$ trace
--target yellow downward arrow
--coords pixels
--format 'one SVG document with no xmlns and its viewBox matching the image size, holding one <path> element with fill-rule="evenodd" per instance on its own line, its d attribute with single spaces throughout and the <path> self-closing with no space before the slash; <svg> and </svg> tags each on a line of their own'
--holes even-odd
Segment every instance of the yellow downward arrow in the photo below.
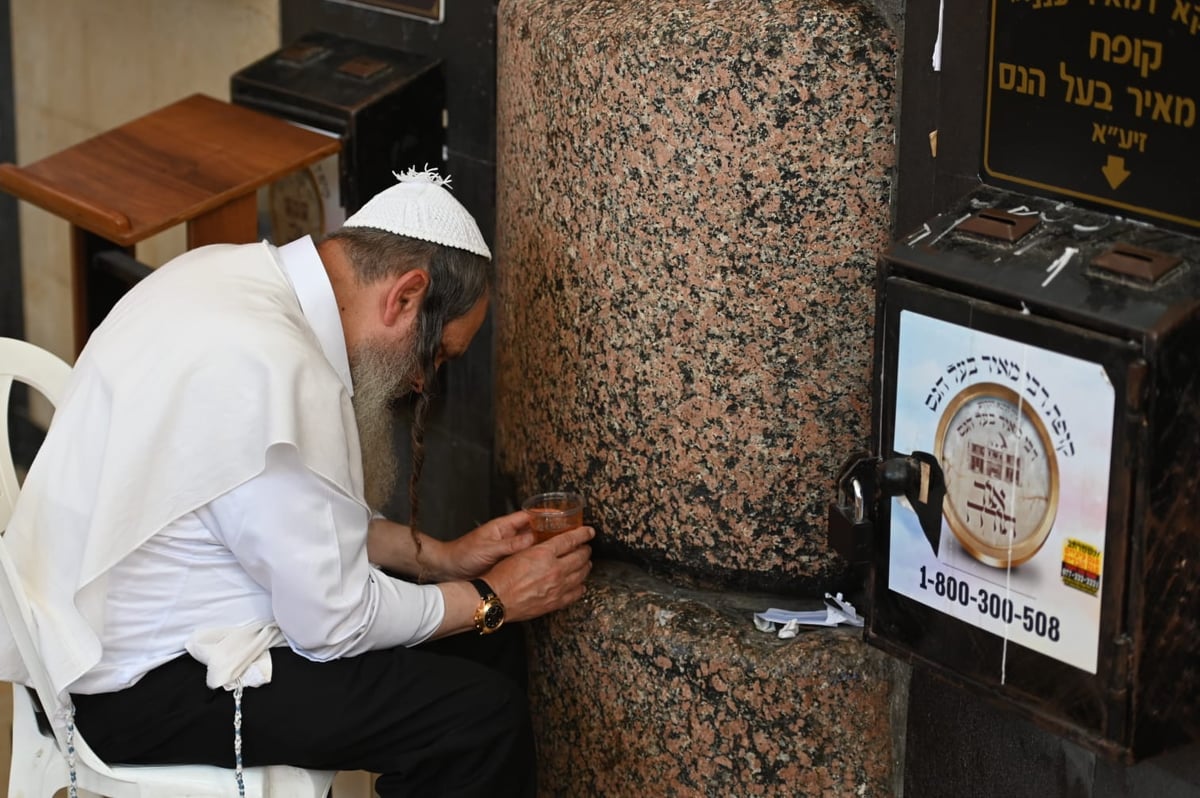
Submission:
<svg viewBox="0 0 1200 798">
<path fill-rule="evenodd" d="M 1116 189 L 1132 174 L 1125 167 L 1124 157 L 1108 155 L 1106 166 L 1102 167 L 1102 171 L 1112 189 Z"/>
</svg>

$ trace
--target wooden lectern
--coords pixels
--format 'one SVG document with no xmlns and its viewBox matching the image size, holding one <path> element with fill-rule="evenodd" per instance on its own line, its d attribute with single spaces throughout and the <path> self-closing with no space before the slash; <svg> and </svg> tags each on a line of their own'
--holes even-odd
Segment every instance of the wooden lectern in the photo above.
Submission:
<svg viewBox="0 0 1200 798">
<path fill-rule="evenodd" d="M 187 249 L 213 243 L 249 243 L 258 238 L 256 189 L 340 151 L 340 139 L 307 130 L 262 113 L 197 93 L 27 166 L 0 163 L 0 188 L 71 223 L 75 352 L 79 353 L 98 318 L 89 311 L 88 277 L 94 255 L 117 248 L 132 256 L 135 244 L 179 223 L 187 223 Z"/>
</svg>

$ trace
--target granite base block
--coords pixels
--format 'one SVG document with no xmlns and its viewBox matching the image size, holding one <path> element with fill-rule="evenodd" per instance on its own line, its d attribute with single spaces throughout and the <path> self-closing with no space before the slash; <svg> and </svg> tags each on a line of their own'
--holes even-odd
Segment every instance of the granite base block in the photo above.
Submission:
<svg viewBox="0 0 1200 798">
<path fill-rule="evenodd" d="M 597 562 L 584 600 L 530 625 L 531 696 L 540 762 L 540 795 L 576 798 L 643 798 L 665 796 L 891 796 L 894 752 L 891 716 L 895 663 L 863 642 L 860 628 L 808 629 L 789 641 L 754 628 L 752 614 L 768 607 L 815 609 L 751 594 L 686 590 L 662 581 L 627 563 Z"/>
</svg>

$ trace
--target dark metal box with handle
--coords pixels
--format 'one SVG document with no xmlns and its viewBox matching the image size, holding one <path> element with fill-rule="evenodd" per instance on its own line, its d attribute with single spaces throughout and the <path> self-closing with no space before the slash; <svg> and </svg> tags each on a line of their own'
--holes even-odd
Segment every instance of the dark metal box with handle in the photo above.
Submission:
<svg viewBox="0 0 1200 798">
<path fill-rule="evenodd" d="M 864 478 L 874 515 L 868 641 L 1014 704 L 1043 725 L 1118 758 L 1133 759 L 1196 738 L 1200 723 L 1200 394 L 1200 243 L 1190 237 L 1035 197 L 984 187 L 888 250 L 881 260 L 876 345 L 875 441 L 885 459 L 930 454 L 933 474 L 914 468 L 907 493 Z M 922 523 L 922 483 L 939 497 L 935 524 Z M 1011 239 L 1011 227 L 1029 230 Z"/>
<path fill-rule="evenodd" d="M 339 163 L 339 197 L 347 215 L 357 210 L 367 199 L 393 183 L 392 170 L 441 166 L 443 145 L 444 81 L 441 62 L 429 56 L 402 51 L 318 30 L 306 34 L 280 50 L 241 69 L 231 77 L 231 101 L 338 136 L 343 143 Z"/>
<path fill-rule="evenodd" d="M 1116 759 L 1132 761 L 1200 739 L 1200 238 L 1200 208 L 1194 187 L 1196 29 L 1164 3 L 1078 4 L 993 0 L 990 17 L 986 107 L 981 132 L 981 178 L 976 187 L 895 243 L 879 258 L 874 368 L 872 450 L 846 465 L 830 515 L 831 542 L 850 558 L 870 562 L 867 641 L 980 692 L 1053 731 Z"/>
</svg>

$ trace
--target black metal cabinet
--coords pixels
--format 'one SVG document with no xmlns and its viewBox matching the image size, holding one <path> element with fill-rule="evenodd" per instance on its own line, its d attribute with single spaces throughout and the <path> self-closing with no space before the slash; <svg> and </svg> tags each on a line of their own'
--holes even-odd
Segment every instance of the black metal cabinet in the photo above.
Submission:
<svg viewBox="0 0 1200 798">
<path fill-rule="evenodd" d="M 341 203 L 347 215 L 353 213 L 370 197 L 394 183 L 391 171 L 423 166 L 440 167 L 443 163 L 445 88 L 440 59 L 393 49 L 326 32 L 310 32 L 278 51 L 236 72 L 231 78 L 231 101 L 336 135 L 343 141 L 339 169 Z"/>
<path fill-rule="evenodd" d="M 880 490 L 868 498 L 873 505 L 868 642 L 984 693 L 1054 731 L 1118 759 L 1132 760 L 1200 738 L 1200 518 L 1196 502 L 1200 476 L 1200 242 L 1187 236 L 1051 200 L 984 187 L 890 248 L 879 261 L 873 437 L 880 459 L 928 452 L 945 492 L 938 523 L 923 528 L 911 499 Z"/>
</svg>

